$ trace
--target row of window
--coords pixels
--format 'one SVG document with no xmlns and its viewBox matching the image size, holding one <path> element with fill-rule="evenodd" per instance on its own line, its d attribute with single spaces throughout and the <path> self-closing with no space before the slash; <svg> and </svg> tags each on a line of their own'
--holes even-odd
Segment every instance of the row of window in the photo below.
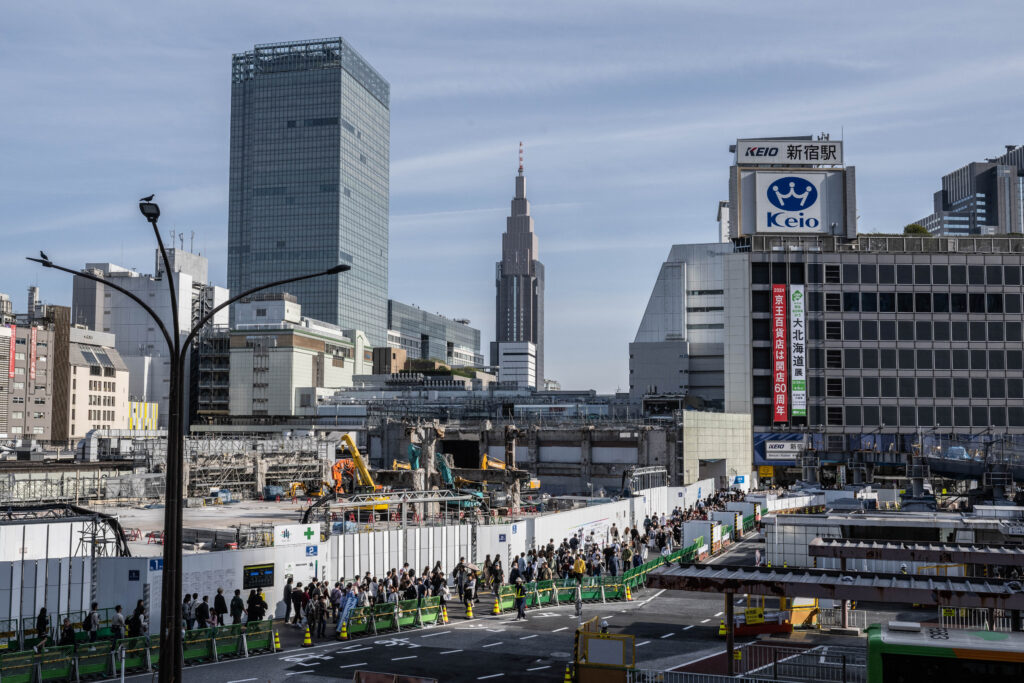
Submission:
<svg viewBox="0 0 1024 683">
<path fill-rule="evenodd" d="M 115 411 L 111 410 L 88 410 L 88 419 L 93 420 L 101 420 L 109 422 L 113 421 L 115 418 Z"/>
<path fill-rule="evenodd" d="M 12 426 L 9 431 L 13 434 L 20 434 L 24 433 L 22 426 Z M 37 426 L 31 429 L 31 433 L 38 435 L 44 433 L 44 427 Z"/>
<path fill-rule="evenodd" d="M 751 263 L 751 280 L 753 284 L 887 284 L 914 285 L 1018 285 L 1022 283 L 1021 265 L 998 265 L 866 264 L 817 264 L 773 262 L 771 263 Z"/>
<path fill-rule="evenodd" d="M 1019 371 L 1024 370 L 1024 354 L 1021 350 L 983 349 L 901 349 L 850 348 L 846 349 L 810 349 L 806 356 L 809 369 L 924 370 L 966 370 Z M 753 352 L 753 369 L 758 370 L 772 370 L 772 350 L 757 347 Z"/>
<path fill-rule="evenodd" d="M 820 397 L 853 399 L 862 398 L 927 398 L 1024 399 L 1024 379 L 1013 378 L 955 377 L 919 378 L 907 377 L 813 377 L 808 380 L 808 392 L 811 397 Z M 767 376 L 754 377 L 754 394 L 756 398 L 771 398 L 772 388 L 771 378 Z"/>
<path fill-rule="evenodd" d="M 908 406 L 850 405 L 825 407 L 812 405 L 809 409 L 809 424 L 835 426 L 876 427 L 883 425 L 887 428 L 903 427 L 912 429 L 919 427 L 932 428 L 936 426 L 955 428 L 1024 427 L 1024 407 L 980 406 Z M 767 426 L 772 424 L 771 405 L 755 405 L 754 410 L 754 425 Z"/>
<path fill-rule="evenodd" d="M 807 311 L 813 313 L 830 312 L 906 313 L 1018 314 L 1022 312 L 1021 294 L 950 292 L 952 293 L 911 292 L 807 292 Z M 753 291 L 751 297 L 752 311 L 756 313 L 770 313 L 770 291 Z"/>
<path fill-rule="evenodd" d="M 828 321 L 810 320 L 806 326 L 806 338 L 810 341 L 913 341 L 962 342 L 1022 342 L 1022 322 L 990 322 L 886 320 L 860 320 Z M 770 322 L 766 319 L 752 321 L 752 340 L 766 342 L 771 340 Z"/>
</svg>

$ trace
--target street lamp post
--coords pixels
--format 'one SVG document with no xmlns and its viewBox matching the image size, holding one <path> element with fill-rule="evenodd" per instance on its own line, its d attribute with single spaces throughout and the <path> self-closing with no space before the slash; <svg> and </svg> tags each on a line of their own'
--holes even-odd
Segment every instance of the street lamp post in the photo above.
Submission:
<svg viewBox="0 0 1024 683">
<path fill-rule="evenodd" d="M 339 264 L 322 271 L 284 279 L 258 286 L 236 295 L 209 311 L 186 334 L 179 326 L 177 295 L 168 256 L 157 226 L 160 210 L 151 197 L 140 201 L 139 209 L 153 228 L 161 254 L 170 293 L 173 329 L 169 331 L 161 318 L 147 303 L 131 292 L 104 278 L 55 264 L 41 252 L 42 258 L 27 258 L 41 265 L 102 284 L 121 293 L 139 305 L 156 324 L 166 342 L 171 361 L 168 403 L 168 431 L 165 476 L 164 563 L 161 602 L 160 645 L 163 655 L 159 673 L 160 683 L 179 683 L 182 679 L 182 625 L 181 588 L 182 547 L 180 540 L 182 526 L 184 429 L 183 399 L 184 363 L 190 346 L 200 332 L 215 315 L 238 300 L 264 290 L 290 283 L 349 271 L 350 265 Z"/>
</svg>

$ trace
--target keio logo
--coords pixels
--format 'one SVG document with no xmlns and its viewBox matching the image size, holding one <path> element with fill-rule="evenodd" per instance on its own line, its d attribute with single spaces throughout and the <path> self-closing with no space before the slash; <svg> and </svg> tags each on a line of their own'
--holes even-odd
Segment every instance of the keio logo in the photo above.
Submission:
<svg viewBox="0 0 1024 683">
<path fill-rule="evenodd" d="M 796 177 L 784 177 L 772 183 L 767 193 L 767 197 L 770 203 L 777 208 L 784 211 L 804 211 L 814 205 L 818 198 L 818 192 L 815 186 L 804 178 Z"/>
</svg>

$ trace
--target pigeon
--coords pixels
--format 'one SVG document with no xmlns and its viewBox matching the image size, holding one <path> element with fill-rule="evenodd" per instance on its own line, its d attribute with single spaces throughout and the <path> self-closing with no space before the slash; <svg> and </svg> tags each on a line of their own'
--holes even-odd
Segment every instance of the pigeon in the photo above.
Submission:
<svg viewBox="0 0 1024 683">
<path fill-rule="evenodd" d="M 151 202 L 153 199 L 155 195 L 154 194 L 150 194 L 149 196 L 141 198 L 139 201 L 142 202 Z"/>
<path fill-rule="evenodd" d="M 50 261 L 49 257 L 42 251 L 39 252 L 41 258 L 45 261 Z"/>
</svg>

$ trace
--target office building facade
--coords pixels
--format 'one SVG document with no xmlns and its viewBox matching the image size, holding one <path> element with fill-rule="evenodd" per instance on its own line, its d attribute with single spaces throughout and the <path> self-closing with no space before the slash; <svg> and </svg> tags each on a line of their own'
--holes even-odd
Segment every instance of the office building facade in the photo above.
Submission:
<svg viewBox="0 0 1024 683">
<path fill-rule="evenodd" d="M 228 286 L 234 292 L 292 276 L 324 270 L 340 263 L 352 265 L 348 272 L 287 285 L 283 290 L 295 296 L 308 316 L 347 329 L 363 329 L 374 346 L 385 346 L 387 326 L 389 170 L 389 83 L 342 38 L 254 46 L 254 50 L 232 56 L 229 211 Z"/>
<path fill-rule="evenodd" d="M 468 319 L 449 319 L 441 314 L 429 313 L 417 307 L 390 300 L 388 304 L 388 347 L 405 349 L 408 359 L 438 360 L 452 367 L 481 367 L 484 361 L 480 349 L 480 330 L 470 327 Z"/>
<path fill-rule="evenodd" d="M 491 364 L 499 367 L 502 357 L 521 357 L 525 353 L 533 359 L 530 363 L 534 373 L 529 386 L 542 387 L 544 383 L 544 266 L 539 260 L 538 242 L 525 189 L 525 179 L 520 148 L 520 163 L 516 183 L 516 189 L 502 242 L 502 260 L 496 264 L 496 338 L 491 344 Z M 514 345 L 507 350 L 502 348 L 506 343 Z"/>
<path fill-rule="evenodd" d="M 80 328 L 70 328 L 69 340 L 70 389 L 66 401 L 54 408 L 66 411 L 71 441 L 81 439 L 92 429 L 124 429 L 129 427 L 129 371 L 116 349 L 114 335 Z"/>
<path fill-rule="evenodd" d="M 972 162 L 942 177 L 940 190 L 933 195 L 933 213 L 915 222 L 924 226 L 932 234 L 938 236 L 997 235 L 1024 232 L 1024 146 L 1007 145 L 1003 155 L 980 162 Z"/>
<path fill-rule="evenodd" d="M 236 306 L 235 321 L 230 334 L 230 367 L 231 387 L 228 411 L 235 416 L 254 416 L 311 414 L 316 410 L 312 398 L 317 392 L 300 391 L 308 388 L 328 390 L 323 394 L 332 394 L 334 389 L 352 386 L 354 375 L 372 374 L 373 349 L 364 333 L 358 330 L 342 330 L 335 326 L 303 316 L 301 306 L 292 295 L 269 293 L 242 300 Z"/>
<path fill-rule="evenodd" d="M 635 404 L 652 395 L 689 397 L 693 405 L 722 410 L 724 403 L 724 256 L 733 252 L 732 244 L 713 243 L 692 245 L 673 245 L 667 260 L 662 265 L 634 340 L 629 346 L 630 398 Z"/>
</svg>

